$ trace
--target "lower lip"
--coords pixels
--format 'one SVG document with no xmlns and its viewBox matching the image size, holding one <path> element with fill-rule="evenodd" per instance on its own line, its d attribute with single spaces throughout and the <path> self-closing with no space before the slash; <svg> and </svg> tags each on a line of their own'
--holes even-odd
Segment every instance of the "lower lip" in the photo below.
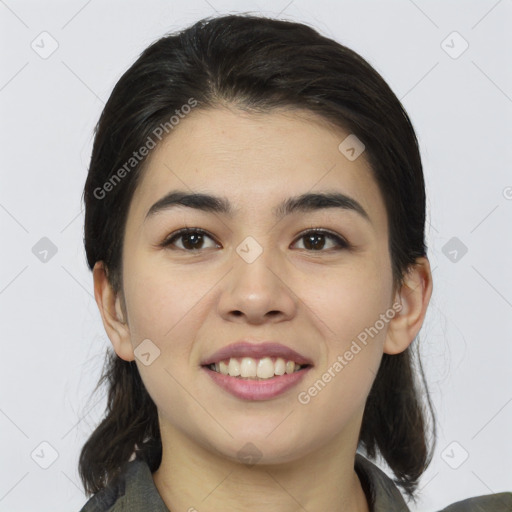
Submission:
<svg viewBox="0 0 512 512">
<path fill-rule="evenodd" d="M 296 372 L 263 380 L 255 380 L 243 379 L 222 374 L 205 367 L 203 367 L 213 381 L 226 391 L 238 398 L 255 401 L 268 400 L 283 394 L 302 380 L 311 367 L 307 367 Z"/>
</svg>

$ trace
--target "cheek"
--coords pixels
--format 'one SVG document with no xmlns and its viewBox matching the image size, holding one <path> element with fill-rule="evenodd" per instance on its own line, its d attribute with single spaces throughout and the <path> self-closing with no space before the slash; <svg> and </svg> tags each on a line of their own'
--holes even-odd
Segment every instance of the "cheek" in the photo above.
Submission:
<svg viewBox="0 0 512 512">
<path fill-rule="evenodd" d="M 172 271 L 168 268 L 161 268 L 157 265 L 143 265 L 135 260 L 125 263 L 125 291 L 128 315 L 133 342 L 138 343 L 140 339 L 149 338 L 158 345 L 163 345 L 168 339 L 174 339 L 173 344 L 182 339 L 177 334 L 185 331 L 198 322 L 196 317 L 201 310 L 203 301 L 207 299 L 207 291 L 212 289 L 216 281 L 213 277 L 191 270 Z"/>
<path fill-rule="evenodd" d="M 303 289 L 304 296 L 309 296 L 308 307 L 316 314 L 311 317 L 316 318 L 315 322 L 325 344 L 322 359 L 316 370 L 307 380 L 302 387 L 303 396 L 298 398 L 300 403 L 305 404 L 310 402 L 314 408 L 330 410 L 330 404 L 339 403 L 340 407 L 332 411 L 332 415 L 340 415 L 340 422 L 348 412 L 363 406 L 379 366 L 382 355 L 382 348 L 386 335 L 390 319 L 395 315 L 390 304 L 392 289 L 391 269 L 383 267 L 378 260 L 374 262 L 366 260 L 365 264 L 344 269 L 336 273 L 330 272 L 328 279 L 318 279 L 315 287 L 311 286 L 312 281 L 306 281 L 309 290 Z"/>
<path fill-rule="evenodd" d="M 390 268 L 385 268 L 377 261 L 364 260 L 356 265 L 335 270 L 331 269 L 323 275 L 319 275 L 302 280 L 301 291 L 302 298 L 317 319 L 317 324 L 322 333 L 324 339 L 329 341 L 330 349 L 338 351 L 350 346 L 350 342 L 366 329 L 372 327 L 379 319 L 381 314 L 385 313 L 390 306 L 390 299 L 392 291 Z M 379 323 L 380 330 L 385 331 Z"/>
<path fill-rule="evenodd" d="M 164 265 L 146 264 L 143 258 L 137 259 L 133 257 L 125 259 L 124 274 L 124 289 L 132 344 L 135 350 L 143 340 L 150 340 L 157 348 L 151 348 L 151 362 L 147 365 L 137 358 L 136 360 L 140 375 L 148 392 L 156 404 L 171 416 L 177 411 L 181 414 L 191 406 L 190 402 L 181 384 L 188 379 L 190 357 L 198 331 L 203 322 L 203 312 L 208 299 L 208 290 L 212 289 L 216 281 L 210 276 L 193 271 L 182 272 L 173 271 Z M 166 404 L 172 404 L 172 411 L 167 410 Z M 175 423 L 180 421 L 175 417 Z"/>
</svg>

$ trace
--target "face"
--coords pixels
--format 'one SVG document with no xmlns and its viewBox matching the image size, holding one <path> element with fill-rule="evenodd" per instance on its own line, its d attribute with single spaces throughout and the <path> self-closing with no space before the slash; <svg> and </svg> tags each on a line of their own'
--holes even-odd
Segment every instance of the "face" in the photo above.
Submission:
<svg viewBox="0 0 512 512">
<path fill-rule="evenodd" d="M 350 134 L 328 126 L 312 114 L 297 111 L 251 114 L 219 108 L 193 112 L 176 127 L 169 137 L 154 149 L 129 208 L 123 250 L 123 293 L 132 349 L 145 340 L 144 357 L 135 359 L 146 388 L 158 408 L 161 426 L 169 433 L 176 432 L 216 454 L 235 459 L 249 442 L 253 444 L 268 463 L 291 461 L 335 442 L 349 431 L 357 436 L 364 404 L 380 363 L 389 322 L 395 311 L 385 205 L 364 155 L 350 161 L 337 147 Z M 221 202 L 188 200 L 188 205 L 175 203 L 176 196 L 161 199 L 176 192 L 213 196 Z M 293 204 L 293 199 L 308 194 L 331 194 L 319 203 L 318 196 Z M 224 375 L 227 371 L 256 377 Z"/>
</svg>

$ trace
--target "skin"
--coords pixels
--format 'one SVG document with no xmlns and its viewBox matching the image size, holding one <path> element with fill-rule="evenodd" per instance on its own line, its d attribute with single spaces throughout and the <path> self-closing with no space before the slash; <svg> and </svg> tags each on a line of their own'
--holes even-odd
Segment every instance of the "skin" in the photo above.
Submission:
<svg viewBox="0 0 512 512">
<path fill-rule="evenodd" d="M 400 290 L 394 288 L 388 244 L 387 214 L 383 199 L 364 155 L 350 162 L 337 148 L 348 133 L 332 127 L 314 114 L 298 110 L 256 114 L 222 107 L 192 112 L 150 155 L 144 174 L 129 208 L 123 250 L 123 288 L 117 295 L 109 284 L 102 261 L 94 267 L 95 294 L 105 327 L 117 355 L 128 361 L 135 359 L 144 383 L 158 409 L 163 449 L 163 462 L 152 478 L 169 510 L 248 511 L 261 510 L 287 512 L 299 510 L 368 511 L 368 503 L 353 465 L 365 403 L 383 354 L 395 354 L 407 349 L 421 328 L 433 288 L 429 260 L 422 258 L 410 269 Z M 236 398 L 215 385 L 199 364 L 205 357 L 242 338 L 256 343 L 266 340 L 279 341 L 311 359 L 315 365 L 298 386 L 271 400 L 251 401 Z M 368 213 L 370 222 L 354 211 L 332 208 L 290 214 L 277 222 L 271 210 L 284 199 L 307 192 L 343 192 L 358 201 Z M 232 217 L 179 206 L 145 218 L 150 206 L 173 189 L 225 196 L 237 211 Z M 297 393 L 307 390 L 346 352 L 357 335 L 376 322 L 396 302 L 403 307 L 325 387 L 305 405 L 298 402 Z M 186 250 L 183 238 L 166 248 L 158 245 L 176 230 L 194 226 L 210 233 L 200 250 Z M 301 235 L 312 227 L 327 229 L 346 239 L 353 247 L 337 249 L 336 242 L 326 236 L 320 249 L 311 248 Z M 254 262 L 248 264 L 235 250 L 248 235 L 254 238 L 264 250 Z M 147 338 L 160 350 L 160 355 L 147 367 L 134 354 L 134 349 Z M 237 453 L 251 442 L 262 456 L 256 465 L 245 465 Z"/>
</svg>

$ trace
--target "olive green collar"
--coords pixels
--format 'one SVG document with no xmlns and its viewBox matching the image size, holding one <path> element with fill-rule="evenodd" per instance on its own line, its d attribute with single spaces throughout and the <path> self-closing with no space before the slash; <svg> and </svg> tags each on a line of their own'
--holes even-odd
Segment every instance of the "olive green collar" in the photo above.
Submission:
<svg viewBox="0 0 512 512">
<path fill-rule="evenodd" d="M 139 512 L 143 511 L 160 512 L 170 512 L 163 501 L 154 483 L 152 474 L 147 463 L 141 460 L 135 459 L 127 464 L 126 470 L 117 477 L 109 486 L 96 494 L 84 505 L 80 512 Z M 356 453 L 355 462 L 355 468 L 369 502 L 371 512 L 411 512 L 395 483 L 379 468 L 361 454 Z M 480 510 L 498 512 L 510 512 L 512 508 L 512 492 L 504 492 L 472 498 L 452 504 L 441 512 L 470 512 Z"/>
</svg>

